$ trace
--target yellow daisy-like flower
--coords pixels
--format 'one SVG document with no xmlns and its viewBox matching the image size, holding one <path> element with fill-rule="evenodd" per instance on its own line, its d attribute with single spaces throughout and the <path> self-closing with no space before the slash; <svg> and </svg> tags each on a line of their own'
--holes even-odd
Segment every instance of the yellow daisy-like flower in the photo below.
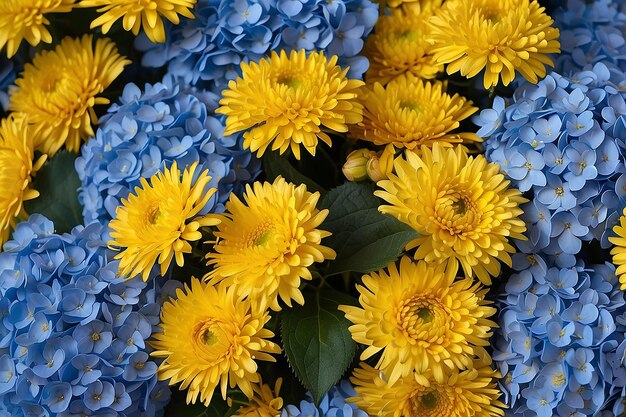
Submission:
<svg viewBox="0 0 626 417">
<path fill-rule="evenodd" d="M 217 224 L 218 220 L 214 218 L 196 216 L 217 190 L 208 186 L 211 179 L 207 170 L 201 172 L 194 183 L 193 179 L 198 163 L 196 162 L 181 173 L 175 161 L 169 169 L 165 168 L 163 172 L 158 172 L 150 178 L 150 183 L 144 178 L 140 178 L 141 186 L 135 187 L 135 193 L 128 196 L 116 210 L 116 217 L 110 222 L 111 234 L 110 247 L 122 251 L 114 257 L 120 260 L 119 273 L 131 278 L 141 273 L 144 282 L 148 280 L 150 271 L 156 262 L 160 264 L 160 274 L 164 275 L 174 257 L 179 267 L 184 264 L 183 254 L 192 252 L 190 242 L 198 240 L 203 236 L 198 229 L 202 226 L 211 226 Z"/>
<path fill-rule="evenodd" d="M 180 389 L 187 390 L 187 403 L 195 403 L 199 396 L 201 402 L 208 406 L 215 390 L 219 385 L 222 396 L 225 400 L 227 388 L 238 386 L 248 398 L 253 398 L 255 391 L 252 384 L 261 382 L 257 370 L 257 360 L 276 361 L 270 354 L 280 353 L 280 347 L 269 340 L 275 335 L 263 326 L 271 319 L 266 310 L 259 308 L 249 300 L 242 300 L 236 296 L 235 288 L 228 288 L 224 285 L 212 286 L 193 278 L 191 285 L 177 291 L 177 299 L 165 303 L 161 312 L 161 332 L 154 334 L 155 341 L 150 342 L 156 350 L 151 355 L 165 359 L 159 367 L 158 375 L 160 380 L 169 380 L 170 386 L 181 382 Z"/>
<path fill-rule="evenodd" d="M 416 264 L 405 256 L 400 261 L 399 270 L 393 262 L 384 270 L 363 276 L 363 285 L 358 285 L 360 307 L 343 305 L 339 308 L 353 324 L 349 329 L 355 341 L 368 346 L 361 356 L 361 360 L 365 360 L 382 351 L 376 367 L 387 375 L 390 384 L 394 384 L 399 378 L 408 376 L 415 372 L 422 373 L 429 370 L 439 379 L 452 370 L 471 367 L 474 356 L 489 356 L 483 347 L 488 345 L 492 329 L 497 324 L 489 319 L 496 311 L 485 298 L 487 291 L 469 277 L 455 282 L 455 276 L 444 271 L 443 265 L 434 266 L 422 261 Z"/>
<path fill-rule="evenodd" d="M 33 127 L 33 138 L 35 149 L 53 156 L 65 143 L 68 150 L 78 153 L 82 141 L 95 135 L 91 124 L 98 122 L 93 106 L 100 104 L 108 104 L 109 100 L 98 96 L 121 74 L 124 68 L 131 62 L 119 54 L 114 43 L 108 39 L 97 39 L 94 49 L 92 35 L 86 35 L 79 39 L 64 38 L 54 50 L 41 52 L 34 57 L 32 64 L 26 64 L 24 71 L 15 82 L 17 86 L 9 88 L 11 96 L 9 110 L 24 113 Z"/>
<path fill-rule="evenodd" d="M 46 26 L 50 23 L 45 15 L 51 13 L 66 13 L 71 11 L 76 0 L 4 0 L 0 2 L 0 49 L 6 46 L 6 51 L 9 58 L 15 55 L 21 43 L 24 39 L 33 46 L 37 46 L 40 42 L 51 43 L 52 37 Z"/>
<path fill-rule="evenodd" d="M 220 221 L 215 232 L 218 242 L 214 247 L 214 252 L 206 254 L 210 264 L 215 268 L 204 277 L 214 284 L 221 281 L 228 286 L 236 286 L 239 295 L 246 296 L 267 304 L 274 310 L 281 310 L 278 301 L 279 297 L 290 307 L 292 299 L 301 305 L 305 302 L 299 288 L 301 279 L 312 280 L 309 268 L 313 263 L 335 258 L 335 253 L 331 248 L 321 245 L 321 240 L 331 234 L 318 228 L 328 214 L 328 210 L 319 210 L 315 207 L 321 194 L 308 192 L 305 185 L 296 186 L 279 177 L 272 183 L 254 183 L 252 187 L 247 186 L 243 202 L 232 193 L 226 205 L 226 213 L 212 216 Z"/>
<path fill-rule="evenodd" d="M 616 274 L 619 278 L 621 290 L 626 290 L 626 210 L 625 208 L 623 214 L 619 219 L 619 223 L 613 227 L 613 231 L 617 236 L 609 237 L 609 240 L 614 246 L 611 251 L 611 255 L 613 256 L 613 262 L 616 267 Z"/>
<path fill-rule="evenodd" d="M 16 218 L 24 216 L 23 202 L 38 197 L 40 192 L 29 188 L 32 177 L 44 163 L 46 159 L 45 154 L 33 163 L 34 153 L 28 126 L 23 118 L 11 115 L 0 123 L 0 250 L 3 243 L 8 239 L 10 232 L 16 225 Z"/>
<path fill-rule="evenodd" d="M 378 82 L 365 88 L 362 94 L 362 102 L 364 106 L 364 117 L 362 122 L 352 127 L 350 132 L 357 137 L 381 145 L 393 144 L 397 148 L 415 149 L 423 145 L 431 146 L 435 143 L 440 143 L 446 146 L 457 143 L 469 143 L 482 141 L 476 134 L 467 132 L 456 133 L 452 132 L 460 126 L 460 122 L 466 119 L 477 111 L 472 102 L 457 94 L 449 95 L 440 81 L 425 82 L 411 75 L 393 80 L 385 88 Z"/>
<path fill-rule="evenodd" d="M 514 80 L 516 71 L 528 80 L 534 83 L 546 75 L 545 65 L 553 66 L 553 62 L 549 54 L 560 53 L 559 30 L 551 26 L 554 22 L 536 0 L 447 0 L 442 8 L 429 22 L 429 39 L 433 44 L 432 52 L 438 62 L 448 64 L 447 69 L 448 75 L 460 71 L 461 75 L 472 78 L 485 69 L 484 82 L 485 89 L 494 86 L 501 80 L 505 86 Z"/>
<path fill-rule="evenodd" d="M 497 399 L 502 395 L 496 386 L 496 378 L 500 377 L 496 371 L 492 370 L 486 361 L 475 361 L 473 369 L 450 372 L 438 377 L 429 372 L 422 374 L 412 374 L 393 383 L 389 382 L 383 373 L 365 364 L 355 370 L 351 379 L 358 397 L 350 399 L 371 416 L 386 417 L 488 417 L 503 416 L 505 405 Z"/>
<path fill-rule="evenodd" d="M 358 91 L 364 82 L 346 78 L 347 69 L 343 70 L 337 64 L 337 56 L 328 59 L 320 52 L 310 52 L 308 56 L 305 50 L 291 52 L 288 57 L 284 50 L 279 53 L 272 52 L 271 57 L 256 63 L 241 63 L 242 77 L 229 82 L 229 88 L 223 91 L 223 97 L 220 101 L 221 106 L 216 112 L 227 116 L 225 136 L 244 130 L 244 146 L 261 156 L 271 144 L 271 150 L 279 150 L 282 155 L 290 147 L 296 158 L 300 159 L 300 144 L 314 156 L 319 139 L 331 146 L 331 139 L 323 128 L 339 132 L 348 132 L 348 125 L 362 121 L 362 107 L 358 100 Z"/>
<path fill-rule="evenodd" d="M 250 401 L 249 405 L 239 408 L 232 416 L 241 417 L 280 417 L 283 404 L 283 400 L 280 396 L 280 388 L 282 384 L 282 378 L 279 378 L 275 384 L 274 390 L 268 385 L 261 382 L 253 385 L 254 396 Z"/>
<path fill-rule="evenodd" d="M 508 242 L 508 238 L 524 239 L 525 224 L 519 217 L 523 212 L 518 206 L 527 201 L 516 188 L 508 188 L 510 183 L 500 172 L 500 167 L 494 163 L 488 163 L 484 156 L 469 157 L 461 147 L 445 148 L 438 143 L 431 148 L 423 146 L 420 153 L 406 152 L 404 157 L 398 157 L 394 162 L 395 174 L 390 174 L 388 179 L 377 183 L 383 189 L 374 193 L 391 204 L 379 206 L 379 212 L 392 215 L 415 229 L 421 235 L 407 245 L 407 249 L 417 248 L 414 255 L 415 259 L 423 259 L 428 262 L 447 263 L 451 274 L 455 274 L 460 262 L 466 277 L 477 276 L 483 283 L 491 284 L 491 277 L 500 274 L 500 261 L 511 266 L 510 254 L 515 252 L 514 247 Z"/>
<path fill-rule="evenodd" d="M 195 18 L 192 12 L 197 0 L 81 0 L 80 7 L 101 7 L 97 11 L 102 14 L 91 23 L 90 28 L 102 27 L 102 32 L 106 34 L 117 20 L 122 19 L 123 29 L 137 35 L 142 26 L 148 38 L 153 42 L 165 42 L 165 31 L 162 16 L 174 24 L 180 24 L 180 15 L 191 19 Z"/>
<path fill-rule="evenodd" d="M 370 67 L 366 73 L 366 79 L 369 84 L 380 81 L 383 85 L 408 73 L 424 79 L 432 79 L 445 68 L 443 64 L 437 62 L 432 54 L 432 46 L 428 41 L 426 36 L 429 30 L 427 22 L 437 8 L 441 6 L 441 1 L 431 1 L 433 2 L 415 3 L 410 7 L 394 10 L 388 15 L 381 14 L 376 24 L 374 33 L 368 37 L 364 49 L 364 53 L 370 61 Z"/>
</svg>

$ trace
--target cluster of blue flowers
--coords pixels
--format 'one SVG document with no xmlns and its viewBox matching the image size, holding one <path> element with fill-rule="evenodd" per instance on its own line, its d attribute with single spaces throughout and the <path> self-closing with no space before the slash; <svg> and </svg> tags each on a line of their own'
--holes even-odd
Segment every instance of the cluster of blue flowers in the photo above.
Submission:
<svg viewBox="0 0 626 417">
<path fill-rule="evenodd" d="M 195 20 L 185 20 L 175 27 L 169 26 L 165 44 L 152 44 L 145 36 L 138 38 L 136 45 L 138 49 L 145 51 L 142 62 L 143 66 L 160 67 L 168 65 L 169 73 L 184 79 L 187 84 L 199 85 L 218 93 L 227 86 L 228 80 L 235 79 L 239 74 L 240 62 L 257 61 L 273 50 L 320 50 L 339 57 L 339 65 L 350 67 L 349 77 L 361 78 L 369 65 L 368 60 L 360 54 L 366 37 L 371 32 L 378 17 L 378 5 L 368 0 L 200 0 L 196 3 Z"/>
<path fill-rule="evenodd" d="M 574 256 L 580 252 L 582 241 L 599 240 L 604 248 L 609 247 L 608 237 L 619 216 L 620 209 L 626 206 L 626 173 L 623 150 L 626 145 L 626 74 L 618 70 L 611 70 L 601 62 L 586 70 L 566 77 L 553 73 L 535 85 L 525 82 L 519 86 L 507 107 L 503 98 L 496 98 L 492 108 L 483 110 L 473 121 L 481 127 L 477 134 L 485 139 L 486 156 L 489 160 L 500 164 L 504 172 L 521 191 L 528 192 L 532 201 L 523 207 L 530 240 L 518 244 L 519 249 L 527 253 L 543 252 L 558 257 L 557 264 L 561 266 L 572 266 L 575 262 Z"/>
<path fill-rule="evenodd" d="M 344 380 L 330 390 L 322 399 L 318 407 L 315 405 L 309 392 L 307 395 L 307 399 L 300 402 L 299 407 L 295 405 L 286 405 L 282 412 L 281 417 L 368 417 L 367 413 L 361 410 L 354 404 L 346 401 L 349 398 L 357 395 L 352 385 L 346 380 Z"/>
<path fill-rule="evenodd" d="M 76 169 L 82 182 L 79 192 L 79 199 L 83 207 L 83 214 L 86 224 L 96 220 L 105 222 L 114 217 L 116 208 L 140 182 L 140 178 L 148 178 L 164 167 L 168 167 L 176 160 L 181 168 L 199 161 L 199 170 L 208 169 L 212 178 L 210 185 L 218 190 L 205 207 L 202 213 L 223 211 L 225 202 L 232 192 L 241 192 L 245 183 L 253 181 L 260 172 L 260 161 L 248 151 L 242 149 L 242 135 L 224 136 L 224 116 L 214 115 L 218 99 L 215 94 L 184 86 L 170 77 L 166 77 L 163 82 L 152 85 L 147 83 L 143 92 L 134 84 L 127 84 L 118 104 L 113 104 L 103 118 L 94 138 L 90 139 L 82 148 L 81 155 L 76 161 Z"/>
<path fill-rule="evenodd" d="M 48 417 L 99 416 L 150 417 L 160 415 L 171 394 L 166 383 L 156 381 L 157 364 L 149 358 L 149 346 L 146 341 L 158 327 L 160 306 L 165 296 L 173 293 L 180 284 L 169 279 L 163 287 L 155 271 L 148 284 L 137 278 L 130 280 L 117 276 L 118 265 L 107 248 L 108 230 L 99 223 L 75 227 L 70 234 L 54 235 L 54 224 L 44 217 L 36 214 L 17 226 L 12 240 L 6 243 L 0 257 L 0 417 Z"/>
<path fill-rule="evenodd" d="M 556 57 L 556 63 L 555 70 L 563 75 L 583 70 L 586 66 L 600 62 L 626 70 L 626 4 L 618 0 L 595 0 L 589 3 L 582 0 L 569 0 L 565 2 L 559 1 L 562 5 L 553 14 L 556 25 L 560 30 L 560 39 L 562 53 Z"/>
<path fill-rule="evenodd" d="M 500 330 L 495 343 L 493 357 L 503 376 L 501 386 L 510 409 L 507 415 L 529 417 L 561 417 L 598 415 L 598 411 L 611 410 L 616 416 L 624 412 L 624 404 L 619 399 L 626 394 L 626 341 L 623 334 L 626 329 L 626 303 L 611 263 L 586 266 L 580 259 L 574 266 L 562 268 L 550 265 L 550 260 L 547 256 L 516 254 L 513 266 L 516 271 L 507 282 L 501 303 Z"/>
</svg>

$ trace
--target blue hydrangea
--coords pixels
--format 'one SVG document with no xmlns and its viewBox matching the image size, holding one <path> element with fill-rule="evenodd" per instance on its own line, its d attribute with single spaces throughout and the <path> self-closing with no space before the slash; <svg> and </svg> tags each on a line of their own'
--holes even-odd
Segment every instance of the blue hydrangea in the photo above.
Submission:
<svg viewBox="0 0 626 417">
<path fill-rule="evenodd" d="M 344 380 L 330 390 L 322 399 L 319 406 L 316 406 L 310 393 L 307 393 L 306 399 L 301 401 L 299 405 L 286 405 L 282 412 L 281 417 L 369 417 L 366 413 L 358 408 L 355 404 L 345 401 L 349 398 L 357 395 L 349 381 Z"/>
<path fill-rule="evenodd" d="M 203 86 L 219 93 L 227 85 L 228 81 L 237 77 L 240 62 L 257 61 L 273 50 L 320 50 L 339 57 L 339 65 L 350 67 L 349 76 L 360 78 L 369 66 L 368 60 L 360 54 L 366 37 L 371 32 L 378 17 L 378 5 L 368 0 L 198 0 L 195 11 L 196 19 L 187 19 L 176 26 L 169 26 L 165 44 L 153 44 L 144 36 L 137 39 L 136 46 L 145 53 L 141 64 L 151 67 L 168 66 L 169 73 L 184 79 L 186 83 Z"/>
<path fill-rule="evenodd" d="M 562 53 L 556 57 L 556 71 L 564 74 L 583 70 L 587 66 L 602 62 L 626 71 L 626 10 L 621 0 L 596 0 L 592 2 L 586 2 L 582 0 L 569 0 L 561 3 L 561 7 L 557 8 L 552 15 L 556 25 L 560 30 L 560 39 Z"/>
<path fill-rule="evenodd" d="M 480 126 L 478 134 L 485 138 L 486 158 L 499 164 L 514 186 L 525 192 L 531 201 L 523 206 L 529 231 L 529 241 L 517 243 L 520 249 L 528 253 L 544 250 L 549 255 L 559 254 L 576 255 L 584 241 L 598 240 L 605 249 L 609 246 L 608 237 L 621 209 L 626 205 L 626 174 L 624 149 L 626 149 L 626 78 L 623 71 L 598 63 L 591 67 L 568 77 L 552 73 L 535 85 L 528 82 L 521 83 L 511 99 L 496 98 L 491 108 L 482 111 L 473 121 Z"/>
<path fill-rule="evenodd" d="M 13 84 L 16 78 L 16 67 L 13 61 L 7 58 L 3 54 L 0 58 L 0 107 L 3 111 L 7 111 L 9 103 L 9 97 L 8 90 L 9 86 Z"/>
<path fill-rule="evenodd" d="M 152 85 L 147 84 L 142 92 L 135 84 L 127 84 L 117 104 L 112 105 L 103 118 L 94 138 L 90 139 L 82 148 L 81 155 L 76 161 L 76 169 L 82 182 L 79 192 L 79 199 L 83 207 L 83 215 L 86 223 L 96 220 L 107 221 L 114 217 L 116 208 L 140 182 L 140 178 L 148 178 L 164 167 L 168 167 L 176 160 L 181 168 L 198 161 L 201 169 L 208 169 L 212 178 L 210 185 L 218 190 L 201 213 L 224 211 L 224 204 L 231 192 L 240 192 L 244 184 L 254 180 L 260 172 L 260 161 L 247 150 L 242 150 L 242 135 L 224 136 L 224 116 L 214 115 L 218 98 L 212 93 L 188 88 L 166 76 L 163 82 Z"/>
<path fill-rule="evenodd" d="M 148 284 L 139 279 L 128 280 L 117 275 L 118 263 L 107 248 L 108 230 L 98 222 L 74 228 L 71 233 L 60 235 L 54 233 L 54 224 L 44 217 L 36 214 L 17 226 L 11 241 L 6 242 L 0 257 L 0 410 L 0 416 L 25 417 L 35 416 L 64 417 L 85 416 L 106 416 L 145 417 L 160 416 L 171 395 L 166 383 L 158 382 L 156 374 L 157 364 L 149 357 L 150 347 L 146 341 L 158 327 L 160 308 L 163 298 L 177 289 L 177 281 L 157 278 L 156 269 Z"/>
<path fill-rule="evenodd" d="M 556 266 L 554 257 L 537 254 L 530 255 L 519 253 L 514 256 L 513 266 L 516 271 L 509 279 L 499 303 L 500 311 L 500 325 L 494 345 L 493 358 L 503 376 L 500 384 L 505 396 L 504 400 L 510 407 L 507 416 L 541 417 L 597 416 L 600 411 L 613 409 L 617 416 L 626 383 L 626 340 L 623 333 L 626 328 L 626 305 L 612 263 L 586 265 L 580 260 L 567 267 Z"/>
</svg>

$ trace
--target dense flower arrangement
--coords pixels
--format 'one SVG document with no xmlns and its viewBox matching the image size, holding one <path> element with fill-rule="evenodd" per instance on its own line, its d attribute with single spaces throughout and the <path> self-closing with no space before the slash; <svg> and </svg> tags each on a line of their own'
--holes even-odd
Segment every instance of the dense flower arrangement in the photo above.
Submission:
<svg viewBox="0 0 626 417">
<path fill-rule="evenodd" d="M 623 417 L 626 413 L 626 111 L 626 5 L 616 0 L 140 0 L 18 0 L 0 2 L 0 383 L 0 417 L 585 417 Z"/>
</svg>

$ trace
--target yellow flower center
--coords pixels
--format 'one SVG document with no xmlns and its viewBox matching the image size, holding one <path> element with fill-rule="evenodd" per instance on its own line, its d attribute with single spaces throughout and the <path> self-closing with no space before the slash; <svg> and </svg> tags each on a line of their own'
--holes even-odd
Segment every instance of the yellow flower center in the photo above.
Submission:
<svg viewBox="0 0 626 417">
<path fill-rule="evenodd" d="M 435 202 L 434 215 L 434 219 L 439 226 L 453 235 L 463 234 L 474 229 L 474 226 L 480 218 L 476 205 L 473 200 L 462 192 L 456 190 L 456 187 L 448 187 Z"/>
<path fill-rule="evenodd" d="M 428 296 L 420 295 L 415 295 L 401 302 L 397 316 L 397 322 L 400 329 L 408 338 L 417 341 L 430 341 L 434 337 L 439 337 L 443 335 L 446 328 L 444 323 L 447 313 L 444 306 L 437 300 Z"/>
<path fill-rule="evenodd" d="M 398 33 L 397 36 L 400 39 L 404 39 L 412 41 L 418 40 L 420 36 L 420 34 L 417 30 L 413 29 L 409 29 Z"/>
<path fill-rule="evenodd" d="M 217 335 L 212 331 L 212 327 L 215 326 L 215 322 L 213 319 L 209 319 L 200 323 L 196 326 L 195 335 L 195 340 L 207 346 L 211 346 L 215 344 L 218 340 Z"/>
<path fill-rule="evenodd" d="M 562 372 L 556 372 L 552 377 L 552 382 L 553 386 L 557 387 L 561 386 L 565 384 L 566 380 L 565 374 Z"/>
<path fill-rule="evenodd" d="M 276 228 L 274 222 L 267 221 L 256 226 L 249 234 L 246 240 L 246 247 L 253 247 L 268 246 L 273 243 L 277 241 L 280 237 L 280 233 Z"/>
<path fill-rule="evenodd" d="M 455 408 L 453 404 L 451 404 L 449 396 L 445 392 L 441 392 L 436 388 L 426 389 L 428 390 L 416 393 L 410 400 L 408 417 L 439 417 L 453 415 Z"/>
<path fill-rule="evenodd" d="M 405 109 L 407 109 L 413 111 L 418 112 L 421 110 L 421 106 L 418 104 L 414 102 L 404 102 L 404 101 L 400 103 L 400 108 L 404 110 Z"/>
<path fill-rule="evenodd" d="M 278 82 L 280 84 L 285 85 L 292 89 L 297 89 L 303 85 L 302 81 L 297 78 L 285 77 L 286 78 L 279 79 Z"/>
<path fill-rule="evenodd" d="M 149 206 L 147 209 L 146 213 L 147 217 L 147 221 L 149 224 L 156 225 L 162 213 L 158 203 L 155 203 L 155 205 Z"/>
</svg>

